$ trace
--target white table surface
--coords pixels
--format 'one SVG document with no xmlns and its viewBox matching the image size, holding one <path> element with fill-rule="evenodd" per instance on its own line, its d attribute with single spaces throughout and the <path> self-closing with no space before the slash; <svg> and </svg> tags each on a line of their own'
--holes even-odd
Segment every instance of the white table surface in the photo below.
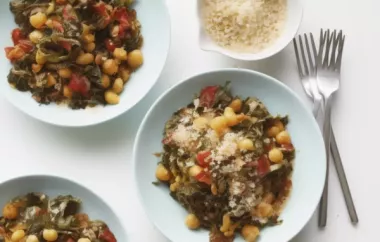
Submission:
<svg viewBox="0 0 380 242">
<path fill-rule="evenodd" d="M 131 164 L 132 146 L 139 123 L 150 105 L 163 91 L 180 80 L 196 73 L 222 67 L 242 67 L 257 70 L 273 76 L 284 82 L 294 90 L 307 102 L 298 78 L 292 44 L 278 55 L 269 59 L 255 63 L 238 62 L 220 55 L 201 51 L 197 44 L 197 28 L 194 10 L 194 0 L 167 0 L 172 20 L 172 41 L 171 50 L 164 70 L 158 82 L 148 96 L 131 111 L 113 121 L 98 126 L 80 129 L 70 129 L 51 126 L 32 119 L 17 110 L 0 96 L 0 181 L 26 174 L 53 174 L 73 179 L 94 190 L 124 217 L 122 222 L 126 225 L 129 241 L 154 241 L 161 242 L 168 241 L 148 220 L 137 199 L 136 192 L 131 175 Z M 331 170 L 330 181 L 328 226 L 323 230 L 318 229 L 316 214 L 293 242 L 326 242 L 379 241 L 379 225 L 380 183 L 379 174 L 380 166 L 378 145 L 380 136 L 379 123 L 379 98 L 380 82 L 378 78 L 380 46 L 380 13 L 380 2 L 376 0 L 304 0 L 304 18 L 301 26 L 300 33 L 307 31 L 318 33 L 319 28 L 342 28 L 347 36 L 344 55 L 341 89 L 336 97 L 333 115 L 333 124 L 351 189 L 356 205 L 360 221 L 357 226 L 351 226 L 334 167 Z"/>
</svg>

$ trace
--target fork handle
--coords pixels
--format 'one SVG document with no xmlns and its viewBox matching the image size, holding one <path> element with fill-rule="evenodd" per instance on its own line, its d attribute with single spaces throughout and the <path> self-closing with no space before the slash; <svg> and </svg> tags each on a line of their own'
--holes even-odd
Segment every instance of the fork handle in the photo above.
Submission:
<svg viewBox="0 0 380 242">
<path fill-rule="evenodd" d="M 332 104 L 331 99 L 332 95 L 325 97 L 325 103 L 323 129 L 323 137 L 325 142 L 326 160 L 326 174 L 325 185 L 321 199 L 320 203 L 319 212 L 319 227 L 325 227 L 327 222 L 328 199 L 328 185 L 330 156 L 330 149 L 331 127 L 331 114 Z"/>
<path fill-rule="evenodd" d="M 359 222 L 355 207 L 351 194 L 342 162 L 338 148 L 333 130 L 331 128 L 331 146 L 330 144 L 331 151 L 338 176 L 343 194 L 345 199 L 346 204 L 351 221 L 353 224 L 357 224 Z"/>
</svg>

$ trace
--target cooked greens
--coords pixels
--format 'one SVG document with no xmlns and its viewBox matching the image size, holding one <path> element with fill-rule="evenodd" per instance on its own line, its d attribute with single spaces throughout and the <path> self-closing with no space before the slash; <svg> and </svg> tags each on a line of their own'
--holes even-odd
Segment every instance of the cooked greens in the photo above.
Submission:
<svg viewBox="0 0 380 242">
<path fill-rule="evenodd" d="M 15 241 L 14 238 L 21 235 L 20 241 L 45 241 L 68 242 L 75 242 L 79 240 L 97 242 L 117 242 L 116 238 L 105 223 L 101 221 L 91 221 L 87 215 L 79 212 L 81 205 L 81 200 L 70 195 L 60 196 L 50 199 L 47 195 L 40 193 L 30 193 L 25 195 L 16 197 L 8 202 L 3 208 L 3 213 L 0 219 L 0 241 Z"/>
<path fill-rule="evenodd" d="M 119 96 L 130 76 L 143 62 L 141 48 L 143 39 L 141 35 L 141 27 L 136 15 L 136 11 L 132 7 L 133 0 L 11 0 L 10 9 L 19 27 L 12 31 L 12 39 L 15 46 L 5 48 L 6 56 L 14 64 L 7 78 L 10 85 L 21 91 L 30 91 L 34 99 L 41 104 L 67 102 L 71 108 L 78 109 L 96 105 L 115 104 L 119 103 Z"/>
<path fill-rule="evenodd" d="M 252 97 L 244 99 L 231 94 L 229 83 L 224 86 L 207 86 L 194 98 L 193 102 L 175 112 L 165 126 L 163 142 L 163 152 L 155 174 L 160 182 L 169 186 L 171 196 L 181 204 L 190 213 L 185 222 L 190 229 L 201 227 L 210 229 L 210 242 L 232 241 L 236 232 L 240 231 L 245 239 L 250 242 L 255 241 L 263 227 L 280 223 L 279 216 L 284 203 L 289 194 L 291 186 L 290 178 L 295 152 L 286 128 L 288 117 L 272 116 L 264 105 L 259 99 Z"/>
</svg>

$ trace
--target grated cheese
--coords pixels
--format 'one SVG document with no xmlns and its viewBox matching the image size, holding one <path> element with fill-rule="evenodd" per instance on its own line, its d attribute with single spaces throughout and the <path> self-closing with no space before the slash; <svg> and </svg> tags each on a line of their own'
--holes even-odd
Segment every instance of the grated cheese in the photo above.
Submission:
<svg viewBox="0 0 380 242">
<path fill-rule="evenodd" d="M 255 53 L 260 51 L 271 45 L 280 35 L 283 28 L 286 16 L 286 0 L 204 0 L 202 7 L 202 18 L 205 30 L 216 43 L 220 46 L 242 52 L 251 52 Z"/>
</svg>

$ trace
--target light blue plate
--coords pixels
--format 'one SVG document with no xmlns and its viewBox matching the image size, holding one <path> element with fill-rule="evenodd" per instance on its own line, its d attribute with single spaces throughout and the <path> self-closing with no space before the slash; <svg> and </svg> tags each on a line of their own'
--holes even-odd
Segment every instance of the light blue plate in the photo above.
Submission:
<svg viewBox="0 0 380 242">
<path fill-rule="evenodd" d="M 123 242 L 127 241 L 126 231 L 123 227 L 118 217 L 104 201 L 90 190 L 72 181 L 58 177 L 41 175 L 35 175 L 33 176 L 27 176 L 13 179 L 0 184 L 0 208 L 2 209 L 5 204 L 14 197 L 32 192 L 41 192 L 47 195 L 51 198 L 60 195 L 72 195 L 82 200 L 81 212 L 87 213 L 92 220 L 103 220 L 114 234 L 118 241 Z"/>
<path fill-rule="evenodd" d="M 175 111 L 191 102 L 195 94 L 199 92 L 203 87 L 210 85 L 224 85 L 226 81 L 231 81 L 232 93 L 244 97 L 254 96 L 262 100 L 272 114 L 289 115 L 290 121 L 288 128 L 297 151 L 293 176 L 293 190 L 281 216 L 284 221 L 281 225 L 264 229 L 261 234 L 259 242 L 277 242 L 288 241 L 296 235 L 310 219 L 320 200 L 324 184 L 326 172 L 326 158 L 323 140 L 318 126 L 311 113 L 292 90 L 280 82 L 271 77 L 257 72 L 241 69 L 225 69 L 205 73 L 192 77 L 181 82 L 162 94 L 149 110 L 139 128 L 134 148 L 134 174 L 141 201 L 146 212 L 152 221 L 171 241 L 180 242 L 208 241 L 208 230 L 189 231 L 184 223 L 187 212 L 175 201 L 170 197 L 168 189 L 163 186 L 154 186 L 151 182 L 156 180 L 155 171 L 159 159 L 155 157 L 153 153 L 162 151 L 162 136 L 165 123 Z M 240 235 L 235 241 L 243 241 Z"/>
</svg>

